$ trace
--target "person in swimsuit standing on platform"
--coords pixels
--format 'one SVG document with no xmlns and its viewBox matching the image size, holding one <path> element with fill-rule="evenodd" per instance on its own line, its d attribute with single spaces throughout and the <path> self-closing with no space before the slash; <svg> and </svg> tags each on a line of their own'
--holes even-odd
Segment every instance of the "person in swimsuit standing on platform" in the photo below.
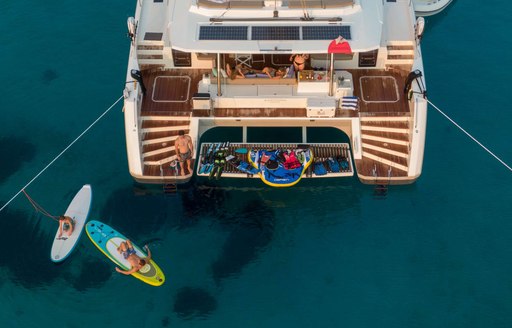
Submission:
<svg viewBox="0 0 512 328">
<path fill-rule="evenodd" d="M 191 163 L 193 148 L 191 137 L 187 135 L 186 136 L 184 131 L 180 129 L 179 135 L 175 142 L 175 147 L 178 158 L 180 165 L 181 175 L 183 176 L 185 175 L 184 166 L 184 162 L 188 163 L 187 164 L 189 174 L 193 173 L 192 172 Z"/>
<path fill-rule="evenodd" d="M 307 54 L 292 54 L 290 57 L 290 61 L 292 61 L 295 69 L 295 71 L 301 71 L 305 69 L 305 65 L 307 60 L 309 59 L 309 55 Z"/>
</svg>

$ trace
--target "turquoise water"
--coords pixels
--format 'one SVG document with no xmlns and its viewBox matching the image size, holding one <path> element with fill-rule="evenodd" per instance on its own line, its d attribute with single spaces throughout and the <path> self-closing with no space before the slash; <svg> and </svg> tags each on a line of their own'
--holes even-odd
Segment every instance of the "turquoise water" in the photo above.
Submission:
<svg viewBox="0 0 512 328">
<path fill-rule="evenodd" d="M 135 185 L 127 171 L 122 114 L 120 104 L 31 185 L 27 192 L 52 214 L 62 213 L 82 184 L 91 183 L 94 195 L 91 218 L 107 222 L 141 244 L 148 242 L 158 263 L 167 274 L 167 283 L 157 289 L 116 273 L 113 265 L 84 237 L 73 255 L 61 265 L 54 265 L 48 256 L 57 225 L 48 218 L 36 214 L 24 197 L 18 197 L 0 216 L 0 326 L 5 327 L 91 327 L 509 327 L 512 320 L 512 249 L 509 242 L 512 231 L 510 192 L 512 174 L 434 110 L 430 108 L 423 174 L 415 185 L 391 187 L 386 200 L 373 198 L 373 189 L 353 179 L 322 181 L 302 181 L 295 189 L 277 190 L 264 187 L 260 181 L 224 182 L 215 186 L 206 186 L 204 181 L 181 190 L 176 196 L 162 196 L 159 188 Z M 4 203 L 122 94 L 129 42 L 125 37 L 126 17 L 133 15 L 135 3 L 123 1 L 72 3 L 0 0 L 0 50 L 4 81 L 0 105 L 3 127 L 0 133 L 0 204 Z M 501 1 L 499 11 L 474 0 L 457 1 L 441 14 L 428 19 L 422 47 L 430 99 L 508 163 L 512 163 L 509 138 L 510 113 L 508 83 L 512 46 L 505 27 L 511 5 Z"/>
</svg>

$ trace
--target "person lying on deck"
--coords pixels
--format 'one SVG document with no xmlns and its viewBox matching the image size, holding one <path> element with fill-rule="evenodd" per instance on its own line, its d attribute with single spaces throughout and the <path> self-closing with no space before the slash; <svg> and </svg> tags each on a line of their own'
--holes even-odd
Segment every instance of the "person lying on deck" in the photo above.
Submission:
<svg viewBox="0 0 512 328">
<path fill-rule="evenodd" d="M 286 73 L 286 69 L 285 67 L 281 67 L 278 69 L 276 69 L 272 67 L 265 67 L 262 69 L 262 73 L 264 73 L 270 78 L 277 79 L 282 78 L 284 77 Z"/>
<path fill-rule="evenodd" d="M 249 72 L 247 67 L 245 67 L 241 65 L 236 65 L 233 69 L 228 63 L 226 66 L 226 72 L 229 78 L 232 79 L 241 78 L 245 78 L 245 74 Z"/>
<path fill-rule="evenodd" d="M 229 64 L 226 67 L 226 73 L 231 79 L 242 78 L 283 78 L 286 73 L 286 68 L 282 68 L 276 69 L 272 67 L 265 67 L 261 70 L 252 69 L 252 68 L 240 65 L 236 65 L 233 69 Z"/>
</svg>

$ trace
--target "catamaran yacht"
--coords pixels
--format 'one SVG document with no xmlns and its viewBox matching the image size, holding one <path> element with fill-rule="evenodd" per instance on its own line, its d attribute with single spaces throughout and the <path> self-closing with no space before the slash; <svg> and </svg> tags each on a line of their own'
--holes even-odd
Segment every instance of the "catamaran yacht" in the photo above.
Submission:
<svg viewBox="0 0 512 328">
<path fill-rule="evenodd" d="M 131 42 L 124 95 L 124 116 L 129 172 L 138 183 L 173 184 L 187 183 L 192 177 L 259 178 L 271 186 L 292 186 L 302 178 L 342 178 L 356 175 L 362 183 L 380 185 L 413 183 L 421 175 L 424 152 L 427 109 L 426 92 L 420 43 L 423 21 L 417 21 L 412 1 L 338 0 L 138 0 L 136 4 L 135 16 L 128 19 L 128 32 Z M 293 143 L 255 139 L 251 129 L 295 129 L 299 131 L 299 140 Z M 203 141 L 201 137 L 209 129 L 236 128 L 240 133 L 236 140 Z M 193 147 L 190 171 L 176 146 L 178 134 L 190 135 Z M 317 144 L 310 138 L 311 130 L 321 128 L 335 129 L 344 137 Z"/>
</svg>

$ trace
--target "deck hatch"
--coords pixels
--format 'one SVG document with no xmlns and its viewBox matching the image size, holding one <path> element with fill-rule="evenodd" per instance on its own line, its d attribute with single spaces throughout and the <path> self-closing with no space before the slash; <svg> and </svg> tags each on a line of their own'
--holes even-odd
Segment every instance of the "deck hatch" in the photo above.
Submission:
<svg viewBox="0 0 512 328">
<path fill-rule="evenodd" d="M 303 36 L 302 37 L 303 40 L 331 40 L 335 39 L 340 35 L 347 40 L 351 40 L 351 33 L 350 26 L 302 26 L 302 32 Z"/>
<path fill-rule="evenodd" d="M 300 26 L 252 26 L 252 40 L 300 40 Z"/>
<path fill-rule="evenodd" d="M 191 79 L 189 76 L 157 76 L 154 81 L 152 97 L 152 101 L 155 102 L 184 103 L 188 102 L 189 98 Z M 174 88 L 177 92 L 171 93 L 167 92 L 170 88 Z"/>
<path fill-rule="evenodd" d="M 210 26 L 200 26 L 199 40 L 248 40 L 248 26 L 214 26 L 208 25 Z"/>
<path fill-rule="evenodd" d="M 144 38 L 145 41 L 161 41 L 163 36 L 163 33 L 150 32 L 146 32 Z"/>
<path fill-rule="evenodd" d="M 361 76 L 359 80 L 361 93 L 361 99 L 366 103 L 397 103 L 400 99 L 400 95 L 398 89 L 398 84 L 396 80 L 393 76 Z"/>
</svg>

